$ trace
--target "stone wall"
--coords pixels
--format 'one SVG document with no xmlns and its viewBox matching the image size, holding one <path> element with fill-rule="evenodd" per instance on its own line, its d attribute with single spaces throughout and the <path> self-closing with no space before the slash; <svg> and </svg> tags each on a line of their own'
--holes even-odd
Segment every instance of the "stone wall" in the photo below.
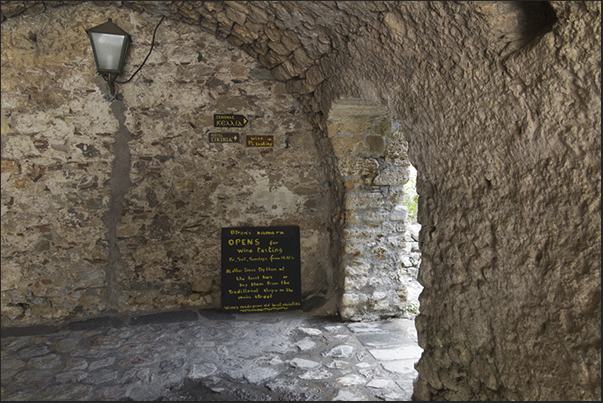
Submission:
<svg viewBox="0 0 603 403">
<path fill-rule="evenodd" d="M 337 313 L 333 239 L 330 232 L 329 186 L 314 144 L 313 131 L 298 103 L 270 73 L 242 51 L 192 25 L 166 20 L 158 28 L 155 47 L 146 65 L 130 83 L 118 85 L 118 100 L 111 99 L 107 85 L 96 73 L 86 29 L 111 19 L 134 37 L 122 81 L 130 76 L 146 56 L 158 18 L 125 9 L 84 5 L 54 9 L 52 13 L 18 17 L 2 23 L 2 326 L 32 324 L 102 315 L 112 312 L 130 313 L 177 309 L 220 307 L 220 227 L 300 225 L 304 307 L 323 314 Z M 241 129 L 213 128 L 213 114 L 242 113 L 250 122 Z M 274 135 L 274 148 L 246 148 L 244 135 Z M 242 138 L 239 144 L 209 144 L 209 132 L 238 132 Z"/>
<path fill-rule="evenodd" d="M 404 186 L 409 177 L 408 143 L 386 108 L 358 99 L 339 99 L 332 107 L 327 122 L 328 137 L 331 141 L 341 182 L 344 189 L 344 223 L 341 237 L 342 251 L 340 265 L 344 278 L 344 287 L 340 310 L 342 319 L 356 321 L 378 319 L 406 314 L 408 310 L 407 284 L 404 280 L 406 272 L 402 259 L 410 254 L 405 254 L 408 212 L 401 202 L 404 196 Z"/>
<path fill-rule="evenodd" d="M 316 147 L 328 185 L 332 239 L 338 239 L 343 224 L 343 186 L 338 184 L 337 160 L 327 128 L 332 105 L 342 99 L 360 99 L 389 110 L 408 142 L 408 158 L 418 172 L 421 263 L 419 277 L 422 286 L 420 314 L 416 319 L 419 341 L 424 353 L 417 366 L 419 377 L 415 390 L 417 400 L 600 400 L 601 348 L 601 222 L 600 209 L 601 181 L 600 2 L 123 2 L 123 7 L 151 13 L 153 22 L 163 15 L 200 28 L 238 47 L 270 71 L 300 103 L 314 129 Z M 63 2 L 11 2 L 2 4 L 3 21 L 3 120 L 5 109 L 34 102 L 51 110 L 62 105 L 57 91 L 44 93 L 26 84 L 5 101 L 5 28 L 15 16 L 48 12 Z M 57 231 L 40 219 L 26 221 L 30 232 L 11 230 L 20 223 L 3 216 L 3 226 L 16 233 L 10 245 L 24 245 L 56 260 L 45 268 L 22 262 L 42 273 L 55 271 L 74 254 L 67 244 L 55 253 L 44 252 L 51 240 L 41 238 Z M 61 206 L 66 202 L 43 185 L 40 168 L 53 175 L 60 173 L 49 160 L 19 167 L 16 158 L 9 157 L 2 170 L 16 176 L 15 183 L 40 189 L 23 191 L 20 204 L 38 218 L 33 199 L 45 195 Z M 110 171 L 95 167 L 90 160 L 88 169 L 97 175 L 85 175 L 77 165 L 65 163 L 75 184 L 72 198 L 85 191 L 97 193 L 97 204 L 112 201 L 104 184 Z M 48 114 L 54 125 L 26 127 L 19 151 L 33 155 L 64 146 L 60 141 L 45 143 L 44 137 L 60 131 L 65 122 Z M 63 83 L 63 89 L 78 88 L 82 96 L 70 108 L 108 109 L 108 104 L 99 97 L 85 93 L 92 72 L 89 66 L 86 80 Z M 21 52 L 32 52 L 51 69 L 55 60 L 46 55 L 45 37 L 32 33 L 19 38 Z M 97 152 L 105 156 L 101 133 L 119 133 L 118 119 L 96 120 L 98 129 Z M 88 222 L 82 234 L 104 224 L 99 213 L 77 218 Z M 27 82 L 59 80 L 29 67 Z M 75 47 L 69 63 L 88 57 L 82 47 Z M 94 259 L 105 244 L 82 245 Z M 3 240 L 3 270 L 18 272 L 21 264 L 5 270 L 5 245 L 9 242 Z M 17 201 L 15 197 L 3 199 L 3 213 Z M 86 162 L 83 151 L 76 164 Z M 153 23 L 143 25 L 149 35 Z M 136 203 L 144 204 L 141 190 Z M 82 259 L 83 267 L 94 267 Z"/>
</svg>

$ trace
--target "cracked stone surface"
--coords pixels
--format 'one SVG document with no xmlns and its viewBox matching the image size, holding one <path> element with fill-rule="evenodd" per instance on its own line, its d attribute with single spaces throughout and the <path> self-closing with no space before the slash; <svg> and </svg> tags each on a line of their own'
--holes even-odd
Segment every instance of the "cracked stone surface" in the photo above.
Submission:
<svg viewBox="0 0 603 403">
<path fill-rule="evenodd" d="M 387 370 L 375 347 L 370 347 L 370 336 L 394 335 L 404 331 L 412 321 L 407 319 L 395 319 L 373 323 L 372 332 L 364 332 L 364 345 L 344 323 L 334 326 L 335 320 L 288 313 L 237 315 L 209 313 L 200 310 L 197 319 L 171 323 L 149 320 L 146 325 L 125 324 L 119 327 L 93 327 L 87 330 L 63 330 L 56 333 L 2 338 L 2 400 L 169 400 L 308 400 L 312 401 L 345 400 L 410 400 L 416 375 L 414 364 L 419 358 L 406 362 L 406 372 L 401 375 L 399 370 Z M 397 343 L 396 348 L 417 348 L 416 343 L 408 337 Z M 301 341 L 311 341 L 313 347 L 282 349 L 281 345 L 296 346 Z M 68 339 L 75 348 L 67 352 L 60 347 Z M 219 330 L 198 336 L 208 326 Z M 268 339 L 263 336 L 269 330 L 276 336 Z M 345 341 L 329 336 L 346 335 Z M 349 353 L 332 355 L 332 351 Z M 390 345 L 385 352 L 389 353 L 394 345 Z M 235 330 L 245 328 L 244 334 Z M 371 353 L 360 354 L 370 348 Z M 104 340 L 116 340 L 105 344 Z M 351 348 L 357 354 L 349 354 Z"/>
</svg>

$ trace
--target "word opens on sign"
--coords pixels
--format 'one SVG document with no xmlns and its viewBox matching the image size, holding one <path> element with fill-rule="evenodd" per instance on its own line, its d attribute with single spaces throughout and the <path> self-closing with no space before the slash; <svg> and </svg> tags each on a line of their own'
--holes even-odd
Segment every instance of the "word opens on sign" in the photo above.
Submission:
<svg viewBox="0 0 603 403">
<path fill-rule="evenodd" d="M 283 227 L 254 227 L 222 228 L 222 308 L 228 311 L 251 312 L 262 312 L 295 309 L 301 309 L 301 276 L 299 226 L 285 226 Z"/>
</svg>

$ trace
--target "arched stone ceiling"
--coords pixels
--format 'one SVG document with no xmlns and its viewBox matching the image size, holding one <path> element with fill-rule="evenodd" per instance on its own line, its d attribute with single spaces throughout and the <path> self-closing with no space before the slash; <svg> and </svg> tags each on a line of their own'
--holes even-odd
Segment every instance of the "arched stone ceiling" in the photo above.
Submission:
<svg viewBox="0 0 603 403">
<path fill-rule="evenodd" d="M 534 2 L 530 5 L 516 2 L 363 2 L 349 1 L 309 2 L 235 1 L 213 2 L 198 1 L 162 2 L 133 1 L 93 2 L 100 7 L 111 5 L 161 15 L 187 23 L 200 25 L 208 31 L 243 49 L 272 71 L 275 78 L 287 82 L 289 91 L 302 97 L 315 92 L 325 82 L 346 80 L 340 66 L 345 59 L 357 61 L 349 68 L 360 69 L 357 62 L 361 60 L 374 76 L 350 86 L 349 95 L 374 96 L 373 101 L 385 102 L 383 94 L 376 94 L 370 82 L 376 79 L 392 84 L 395 90 L 404 92 L 403 87 L 418 86 L 427 78 L 417 72 L 432 67 L 448 71 L 452 79 L 458 79 L 455 66 L 463 66 L 463 59 L 473 53 L 505 55 L 525 45 L 538 36 L 550 29 L 556 18 L 554 10 L 545 2 Z M 80 1 L 2 1 L 2 20 L 21 14 L 36 14 L 55 7 L 77 5 Z M 405 67 L 396 78 L 386 73 L 390 69 L 383 59 L 389 59 L 396 65 Z M 312 110 L 328 113 L 328 100 L 316 97 Z M 331 91 L 332 85 L 323 85 L 326 91 Z M 459 52 L 459 46 L 467 50 Z"/>
<path fill-rule="evenodd" d="M 542 35 L 552 29 L 559 15 L 572 13 L 571 8 L 567 3 L 529 2 L 373 2 L 340 1 L 318 2 L 229 1 L 221 2 L 189 1 L 169 2 L 125 1 L 121 2 L 93 2 L 100 7 L 113 5 L 198 25 L 244 50 L 270 70 L 276 79 L 286 82 L 288 91 L 298 98 L 312 123 L 324 132 L 332 101 L 354 96 L 390 109 L 403 127 L 419 136 L 454 125 L 462 127 L 461 121 L 478 121 L 483 125 L 488 119 L 480 109 L 491 108 L 497 103 L 502 87 L 522 85 L 522 81 L 510 76 L 504 62 L 511 54 L 539 42 Z M 2 5 L 2 19 L 26 13 L 39 13 L 55 7 L 69 7 L 82 2 L 50 1 L 4 1 Z M 410 155 L 415 155 L 413 163 L 421 166 L 420 154 L 413 151 L 411 143 Z M 458 105 L 476 105 L 474 109 L 454 111 Z M 520 107 L 514 98 L 510 109 Z M 501 119 L 514 119 L 513 115 Z M 432 146 L 424 142 L 423 148 Z"/>
<path fill-rule="evenodd" d="M 340 99 L 361 99 L 390 110 L 409 140 L 409 159 L 418 171 L 419 215 L 422 261 L 418 280 L 426 287 L 421 295 L 421 313 L 416 323 L 423 355 L 417 367 L 420 377 L 415 389 L 416 400 L 553 400 L 600 399 L 600 255 L 601 234 L 600 203 L 601 98 L 600 93 L 601 2 L 424 2 L 380 1 L 308 2 L 252 1 L 207 2 L 193 1 L 166 2 L 129 1 L 125 2 L 94 2 L 99 7 L 114 5 L 197 25 L 245 51 L 266 67 L 297 97 L 318 132 L 317 143 L 328 152 L 327 121 L 333 103 Z M 68 7 L 79 2 L 13 2 L 1 2 L 2 20 L 26 13 L 41 13 L 53 7 Z"/>
</svg>

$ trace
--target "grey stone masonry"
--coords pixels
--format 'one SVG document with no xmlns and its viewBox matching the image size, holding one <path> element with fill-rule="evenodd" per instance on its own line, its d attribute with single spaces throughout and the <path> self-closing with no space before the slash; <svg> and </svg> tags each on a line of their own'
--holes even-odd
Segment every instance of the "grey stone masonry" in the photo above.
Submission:
<svg viewBox="0 0 603 403">
<path fill-rule="evenodd" d="M 423 352 L 418 346 L 413 320 L 393 319 L 367 323 L 343 323 L 337 318 L 311 317 L 295 312 L 230 315 L 212 311 L 181 311 L 171 313 L 73 323 L 63 329 L 48 333 L 49 329 L 3 329 L 1 400 L 134 400 L 139 401 L 176 400 L 285 400 L 344 401 L 359 400 L 411 400 L 416 372 L 413 366 Z"/>
</svg>

